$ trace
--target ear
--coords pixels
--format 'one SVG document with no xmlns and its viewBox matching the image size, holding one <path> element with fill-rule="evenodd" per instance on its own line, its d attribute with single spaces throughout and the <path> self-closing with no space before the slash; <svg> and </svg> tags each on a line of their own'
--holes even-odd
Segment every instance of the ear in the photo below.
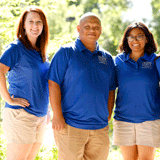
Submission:
<svg viewBox="0 0 160 160">
<path fill-rule="evenodd" d="M 100 34 L 102 34 L 102 28 L 101 26 Z"/>
<path fill-rule="evenodd" d="M 77 32 L 80 32 L 80 25 L 77 25 Z"/>
</svg>

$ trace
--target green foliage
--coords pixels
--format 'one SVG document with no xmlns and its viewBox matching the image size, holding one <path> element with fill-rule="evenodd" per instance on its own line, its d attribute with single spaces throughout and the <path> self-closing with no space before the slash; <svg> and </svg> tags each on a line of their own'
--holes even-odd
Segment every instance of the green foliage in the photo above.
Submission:
<svg viewBox="0 0 160 160">
<path fill-rule="evenodd" d="M 2 125 L 0 121 L 0 159 L 3 160 L 5 159 L 6 155 L 6 141 L 5 141 L 2 129 Z"/>
<path fill-rule="evenodd" d="M 48 53 L 49 59 L 50 61 L 53 55 L 60 47 L 61 46 L 67 43 L 69 43 L 75 40 L 76 38 L 76 36 L 74 35 L 66 34 L 61 37 L 55 37 L 52 41 L 51 39 L 48 47 L 48 50 L 49 52 Z"/>
<path fill-rule="evenodd" d="M 61 41 L 66 42 L 65 37 L 72 37 L 67 40 L 69 42 L 75 40 L 77 34 L 76 27 L 79 22 L 79 17 L 86 12 L 90 11 L 95 13 L 99 15 L 102 21 L 103 32 L 99 40 L 99 44 L 105 49 L 112 53 L 111 54 L 115 55 L 117 54 L 116 50 L 123 34 L 125 27 L 131 22 L 122 22 L 123 17 L 123 13 L 132 6 L 131 0 L 72 0 L 51 0 L 53 1 L 47 0 L 43 1 L 43 0 L 12 0 L 8 1 L 0 1 L 0 28 L 1 26 L 0 35 L 0 55 L 8 43 L 12 41 L 15 37 L 15 31 L 19 17 L 22 12 L 26 6 L 31 5 L 37 5 L 41 7 L 46 13 L 49 25 L 50 33 L 50 40 L 51 44 L 55 44 L 48 50 L 49 56 L 53 55 L 56 51 L 56 49 L 62 44 L 58 42 Z M 69 17 L 75 17 L 75 20 L 71 22 L 67 22 L 66 19 Z"/>
<path fill-rule="evenodd" d="M 55 146 L 51 149 L 48 150 L 46 146 L 45 146 L 41 147 L 41 148 L 35 159 L 36 160 L 58 160 L 58 151 L 56 147 Z"/>
<path fill-rule="evenodd" d="M 156 40 L 159 46 L 160 44 L 160 29 L 159 31 L 160 23 L 160 0 L 153 0 L 151 1 L 152 11 L 152 17 L 153 19 L 150 24 L 150 27 L 153 28 L 153 33 L 154 37 Z"/>
</svg>

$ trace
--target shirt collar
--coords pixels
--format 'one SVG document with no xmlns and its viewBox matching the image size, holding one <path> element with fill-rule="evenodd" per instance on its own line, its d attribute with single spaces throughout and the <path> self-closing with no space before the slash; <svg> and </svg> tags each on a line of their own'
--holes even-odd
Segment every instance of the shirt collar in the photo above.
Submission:
<svg viewBox="0 0 160 160">
<path fill-rule="evenodd" d="M 83 44 L 79 38 L 79 36 L 76 40 L 76 45 L 77 43 L 78 48 L 80 51 L 81 52 L 88 50 L 89 51 Z M 97 41 L 96 43 L 96 48 L 94 52 L 91 54 L 98 54 L 102 55 L 102 53 L 99 49 L 99 45 Z"/>
<path fill-rule="evenodd" d="M 150 55 L 146 53 L 141 57 L 141 58 L 147 61 L 150 57 Z"/>
<path fill-rule="evenodd" d="M 145 52 L 143 56 L 139 58 L 146 60 L 147 61 L 150 56 L 151 55 L 149 55 Z M 126 54 L 124 51 L 124 61 L 127 61 L 132 58 L 129 57 L 130 53 Z"/>
<path fill-rule="evenodd" d="M 124 61 L 128 61 L 130 59 L 129 55 L 131 54 L 129 53 L 125 53 L 124 51 L 123 55 L 124 53 Z"/>
</svg>

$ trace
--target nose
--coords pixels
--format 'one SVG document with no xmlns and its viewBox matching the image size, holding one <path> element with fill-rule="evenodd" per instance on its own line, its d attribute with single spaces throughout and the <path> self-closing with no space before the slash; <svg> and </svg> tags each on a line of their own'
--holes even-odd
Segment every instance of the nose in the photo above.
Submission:
<svg viewBox="0 0 160 160">
<path fill-rule="evenodd" d="M 91 27 L 90 30 L 91 31 L 95 31 L 95 27 Z"/>
<path fill-rule="evenodd" d="M 138 41 L 137 38 L 138 37 L 134 37 L 133 41 Z"/>
<path fill-rule="evenodd" d="M 38 22 L 33 22 L 33 26 L 38 26 Z"/>
</svg>

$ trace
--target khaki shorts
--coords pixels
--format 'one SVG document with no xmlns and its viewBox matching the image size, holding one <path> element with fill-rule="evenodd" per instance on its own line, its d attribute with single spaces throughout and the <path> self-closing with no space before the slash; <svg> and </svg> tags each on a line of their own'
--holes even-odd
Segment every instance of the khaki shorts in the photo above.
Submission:
<svg viewBox="0 0 160 160">
<path fill-rule="evenodd" d="M 148 121 L 146 121 L 142 123 L 132 123 L 120 121 L 118 121 L 114 119 L 113 122 L 113 145 L 124 146 L 142 145 L 147 146 L 156 147 L 160 147 L 160 120 Z"/>
<path fill-rule="evenodd" d="M 71 126 L 67 125 L 66 125 L 64 129 L 59 131 L 55 131 L 54 129 L 54 135 L 56 144 L 58 148 L 58 159 L 61 160 L 82 160 L 86 159 L 95 160 L 107 160 L 108 155 L 109 151 L 109 139 L 108 132 L 109 128 L 108 126 L 102 129 L 94 130 L 87 130 L 75 128 Z"/>
<path fill-rule="evenodd" d="M 3 121 L 3 129 L 8 145 L 9 143 L 28 144 L 32 144 L 36 142 L 38 143 L 42 143 L 43 141 L 46 125 L 46 116 L 42 117 L 37 117 L 31 114 L 30 114 L 23 109 L 18 109 L 4 108 Z"/>
</svg>

